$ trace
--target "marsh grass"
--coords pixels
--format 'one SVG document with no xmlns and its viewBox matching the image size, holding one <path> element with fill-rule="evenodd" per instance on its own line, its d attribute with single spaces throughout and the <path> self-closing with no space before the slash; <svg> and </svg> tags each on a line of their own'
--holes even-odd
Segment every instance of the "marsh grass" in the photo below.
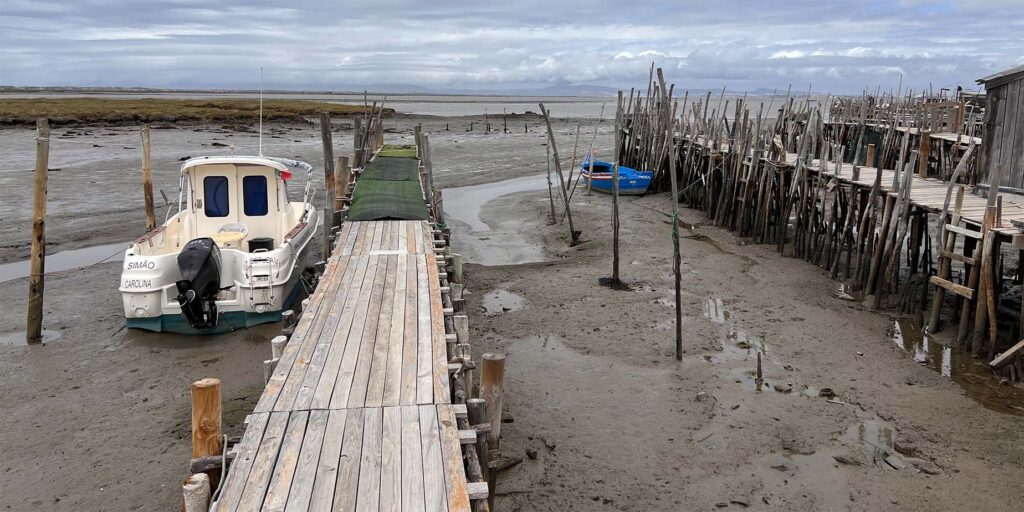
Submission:
<svg viewBox="0 0 1024 512">
<path fill-rule="evenodd" d="M 46 118 L 54 125 L 150 123 L 258 121 L 259 103 L 256 99 L 176 99 L 152 98 L 124 99 L 76 97 L 69 98 L 0 99 L 0 125 L 21 125 L 34 124 L 37 118 Z M 313 116 L 325 111 L 335 115 L 350 115 L 363 113 L 366 109 L 361 105 L 355 105 L 302 100 L 274 100 L 264 100 L 264 121 L 299 121 L 308 116 Z M 385 108 L 385 114 L 393 111 Z"/>
</svg>

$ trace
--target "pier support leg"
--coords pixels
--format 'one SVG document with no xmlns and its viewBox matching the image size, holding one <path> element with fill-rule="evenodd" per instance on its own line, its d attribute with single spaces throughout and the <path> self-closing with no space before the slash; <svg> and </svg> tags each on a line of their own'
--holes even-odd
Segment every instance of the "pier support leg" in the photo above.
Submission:
<svg viewBox="0 0 1024 512">
<path fill-rule="evenodd" d="M 31 343 L 39 343 L 42 338 L 42 326 L 44 287 L 45 239 L 45 226 L 50 128 L 46 119 L 38 119 L 37 124 L 36 153 L 36 162 L 34 174 L 34 196 L 30 269 L 29 280 L 29 295 L 26 334 L 26 342 Z"/>
</svg>

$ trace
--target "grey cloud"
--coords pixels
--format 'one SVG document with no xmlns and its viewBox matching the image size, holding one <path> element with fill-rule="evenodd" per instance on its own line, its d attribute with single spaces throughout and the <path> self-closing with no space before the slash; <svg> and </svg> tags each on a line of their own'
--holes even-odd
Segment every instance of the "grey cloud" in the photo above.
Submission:
<svg viewBox="0 0 1024 512">
<path fill-rule="evenodd" d="M 531 0 L 508 0 L 498 3 L 376 1 L 344 5 L 335 1 L 297 1 L 85 0 L 58 2 L 8 0 L 0 10 L 0 83 L 12 85 L 69 85 L 254 88 L 259 66 L 265 67 L 267 87 L 293 89 L 333 89 L 374 85 L 414 85 L 430 87 L 487 88 L 538 86 L 554 83 L 593 83 L 627 87 L 644 82 L 651 60 L 666 68 L 668 78 L 685 88 L 728 87 L 735 90 L 811 85 L 818 91 L 857 92 L 866 86 L 896 87 L 902 73 L 905 88 L 973 86 L 973 79 L 1024 61 L 1024 0 L 961 0 L 954 2 L 911 0 L 856 2 L 782 0 L 770 3 L 746 0 L 709 3 L 599 0 L 573 3 Z"/>
</svg>

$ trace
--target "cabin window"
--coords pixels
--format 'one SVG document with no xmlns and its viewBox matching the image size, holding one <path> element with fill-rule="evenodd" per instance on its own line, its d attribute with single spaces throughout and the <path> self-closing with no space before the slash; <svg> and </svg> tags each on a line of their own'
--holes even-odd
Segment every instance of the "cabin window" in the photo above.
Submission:
<svg viewBox="0 0 1024 512">
<path fill-rule="evenodd" d="M 245 176 L 243 179 L 243 194 L 244 212 L 246 216 L 262 216 L 268 214 L 267 180 L 265 176 Z"/>
<path fill-rule="evenodd" d="M 204 208 L 206 217 L 226 217 L 229 213 L 229 197 L 228 178 L 223 176 L 209 176 L 204 178 Z"/>
</svg>

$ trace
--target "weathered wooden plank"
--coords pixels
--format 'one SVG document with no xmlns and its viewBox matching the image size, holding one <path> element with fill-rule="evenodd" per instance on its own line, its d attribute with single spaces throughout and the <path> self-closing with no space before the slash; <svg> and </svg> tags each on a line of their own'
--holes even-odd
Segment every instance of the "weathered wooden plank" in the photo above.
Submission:
<svg viewBox="0 0 1024 512">
<path fill-rule="evenodd" d="M 263 503 L 262 510 L 270 512 L 279 512 L 284 510 L 286 505 L 298 461 L 309 416 L 309 411 L 297 411 L 290 414 L 287 426 Z"/>
<path fill-rule="evenodd" d="M 400 404 L 402 377 L 402 355 L 404 347 L 405 334 L 404 330 L 405 326 L 408 270 L 408 256 L 398 256 L 395 275 L 395 290 L 393 301 L 391 323 L 389 334 L 387 360 L 385 364 L 385 374 L 384 393 L 382 397 L 382 404 L 386 406 L 394 406 Z"/>
<path fill-rule="evenodd" d="M 959 295 L 969 300 L 973 299 L 974 290 L 968 287 L 942 279 L 937 276 L 931 276 L 929 282 Z"/>
<path fill-rule="evenodd" d="M 970 230 L 962 227 L 953 225 L 948 223 L 945 227 L 947 231 L 953 232 L 963 236 L 979 239 L 983 236 L 982 232 Z"/>
<path fill-rule="evenodd" d="M 990 367 L 994 368 L 998 368 L 1012 360 L 1018 353 L 1024 353 L 1024 340 L 1022 340 L 1015 345 L 998 356 L 989 363 Z"/>
<path fill-rule="evenodd" d="M 418 406 L 401 406 L 402 431 L 401 448 L 402 474 L 402 511 L 407 512 L 425 512 L 424 491 L 423 463 L 419 414 Z"/>
<path fill-rule="evenodd" d="M 379 510 L 383 512 L 400 512 L 402 503 L 402 459 L 401 455 L 402 425 L 402 410 L 398 407 L 385 407 L 383 411 L 383 431 L 381 447 L 380 505 Z"/>
<path fill-rule="evenodd" d="M 369 379 L 378 337 L 377 332 L 380 325 L 380 314 L 384 301 L 384 292 L 388 274 L 395 272 L 390 267 L 393 260 L 383 256 L 378 256 L 380 269 L 386 269 L 384 275 L 379 272 L 374 282 L 367 317 L 360 340 L 360 346 L 349 390 L 347 402 L 341 401 L 342 395 L 338 393 L 337 400 L 332 396 L 332 407 L 350 407 L 360 407 L 364 406 L 369 385 Z"/>
<path fill-rule="evenodd" d="M 348 259 L 339 258 L 331 261 L 328 266 L 331 273 L 327 283 L 324 283 L 323 289 L 318 288 L 310 299 L 309 306 L 302 314 L 278 364 L 253 412 L 270 412 L 275 406 L 280 393 L 292 372 L 296 362 L 304 362 L 316 340 L 310 331 L 313 327 L 315 320 L 320 321 L 320 309 L 330 307 L 329 301 L 325 300 L 326 296 L 331 290 L 332 283 L 335 279 L 339 279 L 349 263 Z"/>
<path fill-rule="evenodd" d="M 366 271 L 366 262 L 364 258 L 357 258 L 349 266 L 338 284 L 336 293 L 333 297 L 331 306 L 326 315 L 326 320 L 318 333 L 315 347 L 306 366 L 304 375 L 292 375 L 289 379 L 296 380 L 301 379 L 301 383 L 295 393 L 295 399 L 289 404 L 282 399 L 276 406 L 276 410 L 284 410 L 288 407 L 292 410 L 309 409 L 317 385 L 323 374 L 324 367 L 332 351 L 338 349 L 333 341 L 333 334 L 345 318 L 344 314 L 347 306 L 358 291 L 359 284 Z M 289 396 L 291 389 L 281 394 L 283 398 Z"/>
<path fill-rule="evenodd" d="M 380 310 L 377 319 L 378 323 L 374 339 L 375 343 L 373 349 L 365 395 L 365 405 L 369 407 L 378 407 L 382 405 L 385 386 L 388 354 L 390 350 L 392 322 L 395 298 L 397 275 L 398 256 L 392 255 L 386 257 L 388 262 L 388 272 L 385 281 Z"/>
<path fill-rule="evenodd" d="M 248 476 L 241 497 L 235 510 L 244 511 L 258 510 L 263 502 L 275 463 L 277 459 L 283 436 L 289 417 L 289 412 L 273 412 L 270 417 Z"/>
<path fill-rule="evenodd" d="M 295 473 L 291 485 L 286 506 L 290 510 L 308 511 L 316 481 L 323 444 L 329 422 L 330 411 L 322 410 L 309 411 L 309 417 Z M 328 466 L 332 468 L 337 465 L 332 462 Z"/>
<path fill-rule="evenodd" d="M 417 284 L 417 403 L 422 404 L 432 403 L 433 398 L 433 375 L 432 332 L 430 296 L 426 259 L 426 255 L 416 255 Z"/>
<path fill-rule="evenodd" d="M 344 434 L 347 423 L 348 410 L 333 410 L 331 411 L 313 411 L 314 413 L 325 412 L 329 415 L 325 431 L 320 456 L 315 469 L 315 480 L 309 500 L 308 511 L 328 510 L 332 507 L 337 479 Z M 299 506 L 298 510 L 305 510 Z"/>
<path fill-rule="evenodd" d="M 258 451 L 271 413 L 255 413 L 249 416 L 249 423 L 237 448 L 237 454 L 224 482 L 218 504 L 218 510 L 228 512 L 236 509 Z"/>
<path fill-rule="evenodd" d="M 360 512 L 373 512 L 379 510 L 382 461 L 383 408 L 364 408 L 363 442 L 359 468 L 357 508 Z"/>
<path fill-rule="evenodd" d="M 407 248 L 408 254 L 417 254 L 417 244 L 419 243 L 416 237 L 415 227 L 415 223 L 406 223 L 406 235 L 408 243 Z"/>
<path fill-rule="evenodd" d="M 338 476 L 335 491 L 333 510 L 337 512 L 350 512 L 356 510 L 356 504 L 363 436 L 364 415 L 365 409 L 350 409 L 346 419 L 345 432 L 338 467 Z"/>
<path fill-rule="evenodd" d="M 355 300 L 346 304 L 346 309 L 350 308 L 351 322 L 343 322 L 333 336 L 335 346 L 315 391 L 311 404 L 312 408 L 342 408 L 341 404 L 347 402 L 361 339 L 360 337 L 366 322 L 367 312 L 370 306 L 374 283 L 378 276 L 382 277 L 385 270 L 381 268 L 379 257 L 364 256 L 368 261 L 368 267 Z M 340 392 L 343 396 L 339 397 Z"/>
<path fill-rule="evenodd" d="M 448 511 L 470 512 L 470 505 L 466 484 L 467 480 L 463 463 L 461 445 L 459 439 L 459 432 L 454 413 L 450 407 L 445 405 L 435 406 L 439 424 L 447 494 Z"/>
<path fill-rule="evenodd" d="M 436 413 L 433 405 L 420 405 L 419 410 L 419 415 L 423 464 L 425 508 L 429 511 L 447 511 L 447 501 L 443 461 L 442 456 L 440 434 Z"/>
<path fill-rule="evenodd" d="M 418 291 L 419 283 L 417 276 L 416 255 L 407 256 L 406 295 L 404 337 L 400 399 L 401 404 L 415 404 L 417 399 L 418 347 Z"/>
</svg>

